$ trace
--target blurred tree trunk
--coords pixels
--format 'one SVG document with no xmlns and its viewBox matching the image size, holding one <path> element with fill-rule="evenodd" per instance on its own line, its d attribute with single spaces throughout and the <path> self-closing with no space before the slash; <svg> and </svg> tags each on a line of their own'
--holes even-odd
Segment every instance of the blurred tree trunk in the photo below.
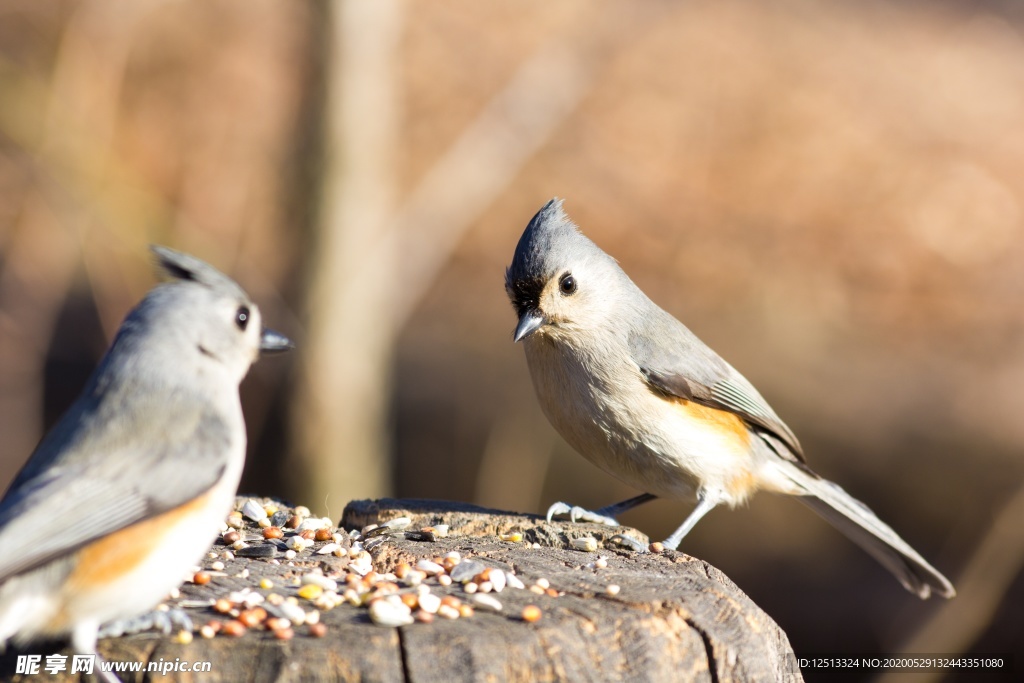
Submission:
<svg viewBox="0 0 1024 683">
<path fill-rule="evenodd" d="M 389 308 L 395 289 L 403 283 L 394 250 L 378 248 L 395 202 L 395 152 L 398 129 L 396 57 L 404 5 L 398 0 L 356 0 L 325 6 L 330 24 L 324 79 L 326 87 L 323 178 L 309 285 L 308 322 L 300 387 L 293 419 L 298 465 L 293 488 L 300 498 L 337 516 L 352 497 L 377 497 L 389 493 L 388 431 L 383 428 L 387 416 L 394 331 Z M 358 264 L 372 253 L 374 266 L 367 279 Z"/>
</svg>

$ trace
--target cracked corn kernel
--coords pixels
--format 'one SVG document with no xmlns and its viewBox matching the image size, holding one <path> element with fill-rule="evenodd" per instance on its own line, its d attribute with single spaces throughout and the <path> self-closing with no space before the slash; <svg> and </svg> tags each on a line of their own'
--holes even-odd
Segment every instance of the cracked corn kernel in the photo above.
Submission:
<svg viewBox="0 0 1024 683">
<path fill-rule="evenodd" d="M 224 635 L 232 637 L 239 637 L 245 634 L 247 629 L 239 620 L 232 620 L 227 622 L 222 626 L 221 631 Z"/>
<path fill-rule="evenodd" d="M 323 587 L 316 584 L 304 584 L 298 591 L 298 595 L 304 599 L 313 600 L 319 597 L 324 591 Z"/>
<path fill-rule="evenodd" d="M 533 623 L 538 621 L 542 615 L 540 608 L 534 605 L 528 605 L 523 608 L 521 615 L 522 620 L 529 623 Z"/>
<path fill-rule="evenodd" d="M 245 626 L 249 628 L 255 627 L 267 619 L 267 611 L 260 607 L 256 607 L 242 611 L 239 615 L 238 620 Z"/>
</svg>

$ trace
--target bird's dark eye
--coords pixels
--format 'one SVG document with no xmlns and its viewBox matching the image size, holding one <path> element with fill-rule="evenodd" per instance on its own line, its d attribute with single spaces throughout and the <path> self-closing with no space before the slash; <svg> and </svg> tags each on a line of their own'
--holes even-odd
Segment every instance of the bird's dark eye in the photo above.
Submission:
<svg viewBox="0 0 1024 683">
<path fill-rule="evenodd" d="M 574 277 L 570 273 L 566 273 L 559 279 L 559 288 L 562 294 L 566 296 L 574 294 L 577 289 L 577 283 Z"/>
<path fill-rule="evenodd" d="M 248 324 L 250 317 L 250 311 L 247 307 L 243 306 L 236 311 L 236 324 L 240 330 L 245 330 Z"/>
</svg>

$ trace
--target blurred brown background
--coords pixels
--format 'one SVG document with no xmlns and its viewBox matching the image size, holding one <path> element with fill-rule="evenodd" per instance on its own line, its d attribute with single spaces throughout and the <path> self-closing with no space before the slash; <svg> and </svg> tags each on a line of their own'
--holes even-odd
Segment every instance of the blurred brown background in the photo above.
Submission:
<svg viewBox="0 0 1024 683">
<path fill-rule="evenodd" d="M 865 501 L 958 585 L 957 600 L 919 604 L 867 556 L 794 501 L 758 496 L 746 510 L 716 510 L 685 540 L 683 549 L 722 568 L 783 626 L 798 653 L 1014 652 L 1024 668 L 1024 50 L 1024 14 L 1015 3 L 779 2 L 399 2 L 49 2 L 6 0 L 0 13 L 0 481 L 9 481 L 43 432 L 74 399 L 125 314 L 153 283 L 147 243 L 165 243 L 194 253 L 234 275 L 259 303 L 269 324 L 296 338 L 298 352 L 258 363 L 242 389 L 252 449 L 242 490 L 290 498 L 338 518 L 347 499 L 388 494 L 461 500 L 538 513 L 556 499 L 594 507 L 635 495 L 573 454 L 547 424 L 537 406 L 502 285 L 503 270 L 532 212 L 556 194 L 589 236 L 618 259 L 638 284 L 749 377 L 800 437 L 813 467 Z M 691 504 L 657 501 L 622 517 L 658 539 L 680 524 Z"/>
</svg>

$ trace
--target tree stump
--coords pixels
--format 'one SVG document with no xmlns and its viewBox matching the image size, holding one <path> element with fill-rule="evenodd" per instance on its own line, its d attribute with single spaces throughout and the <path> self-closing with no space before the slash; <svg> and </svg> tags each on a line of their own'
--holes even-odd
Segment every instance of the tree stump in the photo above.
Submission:
<svg viewBox="0 0 1024 683">
<path fill-rule="evenodd" d="M 273 631 L 255 627 L 238 637 L 219 635 L 182 644 L 172 635 L 145 633 L 102 639 L 99 652 L 110 662 L 211 662 L 210 673 L 121 673 L 123 681 L 368 681 L 417 683 L 471 681 L 802 681 L 787 636 L 732 581 L 707 563 L 678 552 L 637 553 L 612 543 L 614 534 L 624 534 L 647 545 L 647 538 L 632 528 L 561 522 L 547 523 L 543 518 L 439 501 L 387 499 L 349 503 L 339 526 L 351 530 L 408 517 L 408 526 L 369 533 L 362 540 L 372 558 L 373 578 L 399 594 L 423 590 L 385 576 L 452 553 L 520 579 L 525 588 L 509 585 L 483 599 L 476 597 L 486 589 L 478 575 L 472 588 L 458 580 L 444 587 L 433 574 L 422 581 L 434 595 L 453 596 L 463 604 L 463 617 L 397 626 L 374 624 L 366 607 L 345 602 L 318 614 L 327 634 L 314 638 L 315 626 L 295 625 L 290 639 L 279 639 Z M 275 560 L 237 556 L 223 560 L 225 545 L 215 545 L 203 567 L 224 565 L 205 586 L 187 582 L 173 601 L 193 618 L 197 629 L 211 620 L 225 622 L 231 618 L 207 605 L 213 600 L 246 594 L 297 596 L 302 575 L 311 571 L 339 579 L 339 595 L 357 577 L 345 537 L 335 553 L 318 554 L 330 540 L 314 543 L 289 561 L 281 550 L 293 531 L 276 541 L 264 541 L 254 522 L 241 531 L 252 540 L 250 548 L 276 544 Z M 8 652 L 0 658 L 0 679 L 34 681 L 41 677 L 14 675 L 18 654 L 71 654 L 61 643 Z M 301 596 L 294 605 L 308 613 L 316 610 L 313 602 Z M 539 608 L 539 620 L 524 619 L 526 606 Z M 64 671 L 52 680 L 81 680 Z M 267 602 L 262 605 L 273 615 L 280 611 Z M 579 550 L 587 544 L 598 546 L 596 551 Z M 274 586 L 260 589 L 263 578 Z"/>
</svg>

